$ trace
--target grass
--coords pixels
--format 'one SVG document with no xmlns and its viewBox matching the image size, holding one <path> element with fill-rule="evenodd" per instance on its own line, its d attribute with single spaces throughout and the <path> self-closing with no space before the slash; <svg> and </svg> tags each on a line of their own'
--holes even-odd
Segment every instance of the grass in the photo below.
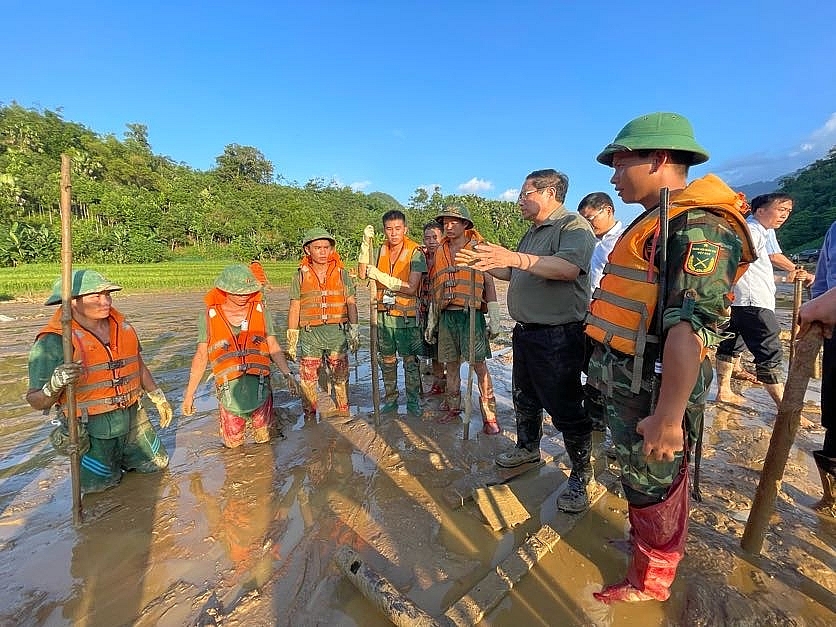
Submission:
<svg viewBox="0 0 836 627">
<path fill-rule="evenodd" d="M 222 269 L 234 261 L 206 261 L 194 260 L 148 264 L 78 264 L 73 269 L 89 268 L 100 272 L 110 280 L 120 285 L 128 292 L 194 290 L 209 289 Z M 60 264 L 31 264 L 10 268 L 0 268 L 0 300 L 21 299 L 43 300 L 51 293 L 53 283 L 61 274 Z M 299 263 L 292 261 L 280 262 L 262 261 L 263 265 L 272 286 L 276 287 L 287 286 Z"/>
</svg>

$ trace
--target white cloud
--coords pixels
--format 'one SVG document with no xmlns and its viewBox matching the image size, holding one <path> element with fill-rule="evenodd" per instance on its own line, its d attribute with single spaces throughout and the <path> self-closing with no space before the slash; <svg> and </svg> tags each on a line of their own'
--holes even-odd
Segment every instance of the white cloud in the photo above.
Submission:
<svg viewBox="0 0 836 627">
<path fill-rule="evenodd" d="M 493 184 L 489 181 L 488 181 L 474 177 L 466 182 L 459 185 L 457 189 L 461 192 L 475 194 L 493 189 Z"/>
<path fill-rule="evenodd" d="M 718 173 L 731 184 L 746 184 L 754 182 L 772 180 L 785 175 L 789 175 L 817 160 L 825 156 L 836 143 L 836 112 L 831 114 L 822 126 L 814 130 L 806 137 L 800 139 L 796 145 L 786 148 L 761 151 L 728 160 L 719 166 Z"/>
<path fill-rule="evenodd" d="M 513 202 L 517 200 L 519 195 L 519 189 L 514 188 L 510 188 L 505 191 L 499 196 L 499 200 Z"/>
<path fill-rule="evenodd" d="M 361 191 L 367 188 L 371 185 L 371 181 L 365 180 L 364 181 L 352 182 L 349 186 L 352 190 L 356 192 Z"/>
</svg>

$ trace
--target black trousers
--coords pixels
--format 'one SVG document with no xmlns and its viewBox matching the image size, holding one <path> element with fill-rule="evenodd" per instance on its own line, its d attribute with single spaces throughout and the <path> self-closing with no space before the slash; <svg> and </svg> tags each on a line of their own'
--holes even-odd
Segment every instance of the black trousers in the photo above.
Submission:
<svg viewBox="0 0 836 627">
<path fill-rule="evenodd" d="M 532 450 L 537 450 L 542 434 L 543 410 L 549 413 L 556 428 L 562 432 L 565 441 L 586 440 L 592 431 L 592 422 L 583 408 L 583 392 L 581 382 L 581 374 L 585 357 L 585 338 L 581 321 L 558 326 L 516 325 L 513 331 L 512 342 L 514 359 L 512 376 L 513 398 L 517 424 L 517 446 Z"/>
</svg>

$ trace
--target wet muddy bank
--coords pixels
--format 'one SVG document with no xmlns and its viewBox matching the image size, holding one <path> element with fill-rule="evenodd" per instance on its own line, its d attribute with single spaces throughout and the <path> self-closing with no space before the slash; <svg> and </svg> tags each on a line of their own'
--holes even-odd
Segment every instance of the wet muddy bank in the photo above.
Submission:
<svg viewBox="0 0 836 627">
<path fill-rule="evenodd" d="M 0 625 L 386 625 L 387 621 L 340 572 L 333 559 L 337 547 L 348 546 L 426 612 L 439 616 L 545 523 L 559 529 L 581 520 L 484 619 L 485 625 L 762 625 L 828 625 L 836 622 L 836 526 L 807 509 L 821 494 L 810 451 L 821 442 L 821 432 L 799 430 L 762 556 L 747 556 L 738 546 L 767 446 L 775 410 L 762 388 L 743 387 L 748 407 L 709 406 L 702 474 L 703 503 L 693 504 L 686 555 L 669 602 L 606 607 L 590 594 L 623 575 L 627 558 L 615 541 L 626 538 L 626 505 L 601 456 L 596 470 L 609 489 L 582 518 L 556 512 L 555 498 L 566 478 L 561 438 L 547 421 L 542 451 L 552 460 L 507 484 L 532 518 L 511 530 L 491 531 L 472 502 L 455 509 L 448 504 L 449 487 L 462 478 L 492 469 L 494 455 L 513 443 L 514 426 L 510 395 L 509 320 L 489 362 L 498 400 L 500 436 L 483 436 L 476 402 L 469 440 L 462 440 L 462 425 L 435 423 L 436 399 L 427 399 L 424 419 L 386 418 L 376 428 L 371 412 L 368 342 L 364 334 L 357 372 L 351 369 L 351 419 L 323 416 L 315 423 L 302 420 L 300 404 L 282 389 L 275 391 L 284 434 L 267 445 L 248 444 L 232 452 L 223 448 L 217 435 L 216 402 L 208 386 L 202 386 L 196 415 L 177 418 L 160 436 L 172 459 L 168 471 L 154 476 L 127 474 L 119 488 L 84 498 L 85 523 L 76 529 L 71 524 L 68 463 L 47 445 L 48 419 L 25 405 L 27 348 L 51 310 L 36 303 L 0 303 L 0 367 L 0 575 L 5 583 L 0 609 Z M 192 354 L 201 294 L 118 295 L 115 304 L 137 327 L 149 366 L 178 411 Z M 282 326 L 287 296 L 273 290 L 267 302 Z M 816 422 L 818 397 L 813 380 L 805 413 Z"/>
</svg>

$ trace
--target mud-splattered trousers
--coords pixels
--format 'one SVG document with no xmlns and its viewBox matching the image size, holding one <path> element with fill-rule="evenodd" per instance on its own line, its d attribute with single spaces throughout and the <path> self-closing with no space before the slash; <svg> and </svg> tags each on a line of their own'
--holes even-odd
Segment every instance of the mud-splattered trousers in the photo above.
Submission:
<svg viewBox="0 0 836 627">
<path fill-rule="evenodd" d="M 327 324 L 300 329 L 299 343 L 300 385 L 304 414 L 307 419 L 315 418 L 317 410 L 318 384 L 322 368 L 326 368 L 329 374 L 335 397 L 334 401 L 339 413 L 349 412 L 348 387 L 349 367 L 347 338 L 344 324 Z"/>
<path fill-rule="evenodd" d="M 585 340 L 581 321 L 558 325 L 517 324 L 514 328 L 512 338 L 514 360 L 512 377 L 513 399 L 517 425 L 517 446 L 532 451 L 537 450 L 542 436 L 543 410 L 549 413 L 556 428 L 562 433 L 566 450 L 572 460 L 573 472 L 584 484 L 591 478 L 592 470 L 590 461 L 592 424 L 583 407 L 581 372 L 584 360 Z"/>
</svg>

